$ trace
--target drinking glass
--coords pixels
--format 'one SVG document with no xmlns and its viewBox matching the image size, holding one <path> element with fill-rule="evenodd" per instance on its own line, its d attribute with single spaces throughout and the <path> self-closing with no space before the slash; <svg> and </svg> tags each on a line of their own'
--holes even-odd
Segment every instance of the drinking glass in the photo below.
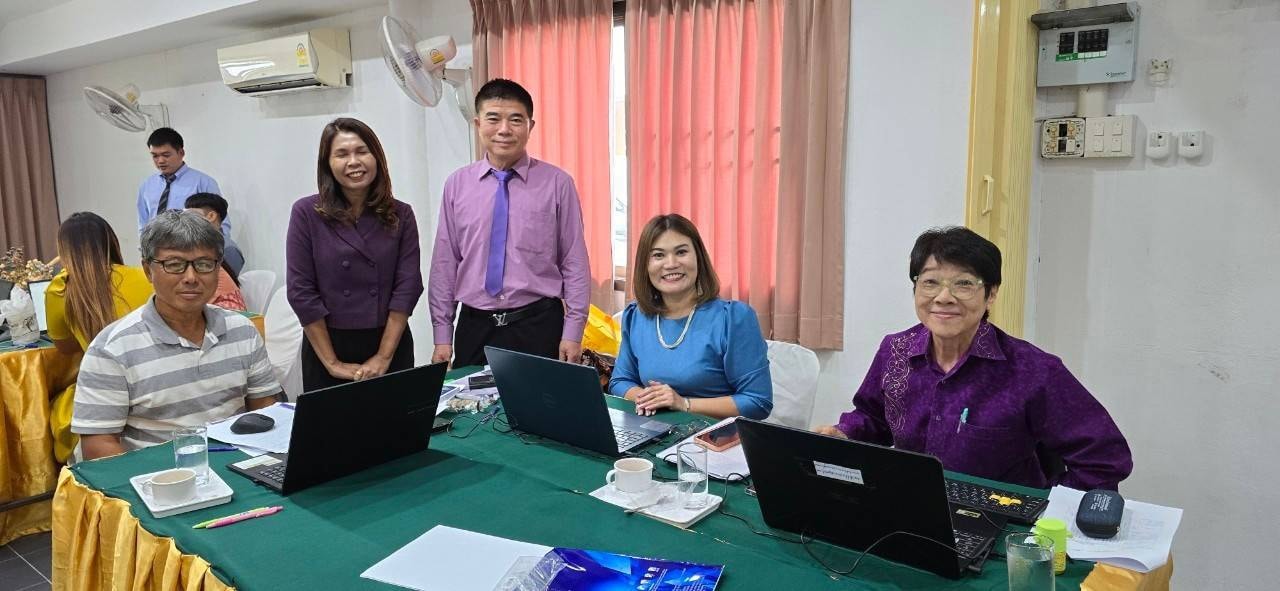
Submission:
<svg viewBox="0 0 1280 591">
<path fill-rule="evenodd" d="M 1010 591 L 1051 591 L 1055 588 L 1053 559 L 1053 541 L 1046 536 L 1029 533 L 1010 533 L 1006 539 L 1006 560 Z"/>
<path fill-rule="evenodd" d="M 192 427 L 181 427 L 173 431 L 173 442 L 175 458 L 175 464 L 177 468 L 189 468 L 195 472 L 197 485 L 204 485 L 208 480 L 208 445 L 207 430 L 205 426 L 194 426 Z"/>
<path fill-rule="evenodd" d="M 709 485 L 707 466 L 707 449 L 698 444 L 690 442 L 681 444 L 677 447 L 678 465 L 678 492 L 685 508 L 690 509 L 701 509 L 707 505 Z"/>
</svg>

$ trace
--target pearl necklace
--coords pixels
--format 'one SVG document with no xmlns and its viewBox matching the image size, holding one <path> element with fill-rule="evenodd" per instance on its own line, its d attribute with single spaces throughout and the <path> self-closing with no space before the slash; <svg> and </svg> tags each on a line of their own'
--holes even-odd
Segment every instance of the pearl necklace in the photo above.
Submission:
<svg viewBox="0 0 1280 591">
<path fill-rule="evenodd" d="M 696 305 L 687 318 L 683 328 L 679 336 L 675 342 L 671 344 L 666 343 L 661 331 L 661 323 L 662 315 L 658 314 L 655 320 L 657 335 L 658 340 L 661 346 L 669 350 L 677 347 L 682 343 L 686 336 L 696 311 Z"/>
</svg>

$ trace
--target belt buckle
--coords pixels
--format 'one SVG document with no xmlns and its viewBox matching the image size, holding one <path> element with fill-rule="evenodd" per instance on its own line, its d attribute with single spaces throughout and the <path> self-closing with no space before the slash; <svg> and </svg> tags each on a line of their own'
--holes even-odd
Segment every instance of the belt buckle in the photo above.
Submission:
<svg viewBox="0 0 1280 591">
<path fill-rule="evenodd" d="M 492 317 L 497 327 L 502 327 L 507 325 L 507 316 L 508 312 L 492 313 Z"/>
</svg>

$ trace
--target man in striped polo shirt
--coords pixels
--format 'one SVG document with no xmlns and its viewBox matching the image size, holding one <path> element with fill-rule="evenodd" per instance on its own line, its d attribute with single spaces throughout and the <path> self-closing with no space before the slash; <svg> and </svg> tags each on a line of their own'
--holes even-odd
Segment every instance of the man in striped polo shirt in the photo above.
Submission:
<svg viewBox="0 0 1280 591">
<path fill-rule="evenodd" d="M 240 314 L 207 305 L 216 288 L 224 247 L 223 235 L 200 216 L 179 210 L 161 212 L 144 227 L 141 237 L 142 263 L 156 295 L 146 304 L 104 328 L 91 343 L 81 363 L 72 421 L 72 431 L 81 435 L 81 455 L 88 460 L 169 441 L 173 428 L 199 425 L 271 405 L 282 390 L 275 379 L 261 338 L 251 322 Z"/>
</svg>

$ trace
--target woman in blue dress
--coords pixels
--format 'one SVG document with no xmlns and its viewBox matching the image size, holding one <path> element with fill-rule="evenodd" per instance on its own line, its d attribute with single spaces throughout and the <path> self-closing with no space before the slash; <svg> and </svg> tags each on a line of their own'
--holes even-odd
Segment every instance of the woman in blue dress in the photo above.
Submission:
<svg viewBox="0 0 1280 591">
<path fill-rule="evenodd" d="M 635 402 L 637 413 L 650 416 L 663 409 L 692 412 L 714 417 L 743 416 L 758 419 L 767 418 L 773 406 L 767 348 L 754 311 L 742 302 L 719 299 L 719 282 L 702 239 L 692 222 L 678 214 L 665 214 L 651 219 L 639 236 L 632 276 L 636 300 L 625 309 L 622 319 L 622 343 L 609 386 L 609 392 Z"/>
</svg>

